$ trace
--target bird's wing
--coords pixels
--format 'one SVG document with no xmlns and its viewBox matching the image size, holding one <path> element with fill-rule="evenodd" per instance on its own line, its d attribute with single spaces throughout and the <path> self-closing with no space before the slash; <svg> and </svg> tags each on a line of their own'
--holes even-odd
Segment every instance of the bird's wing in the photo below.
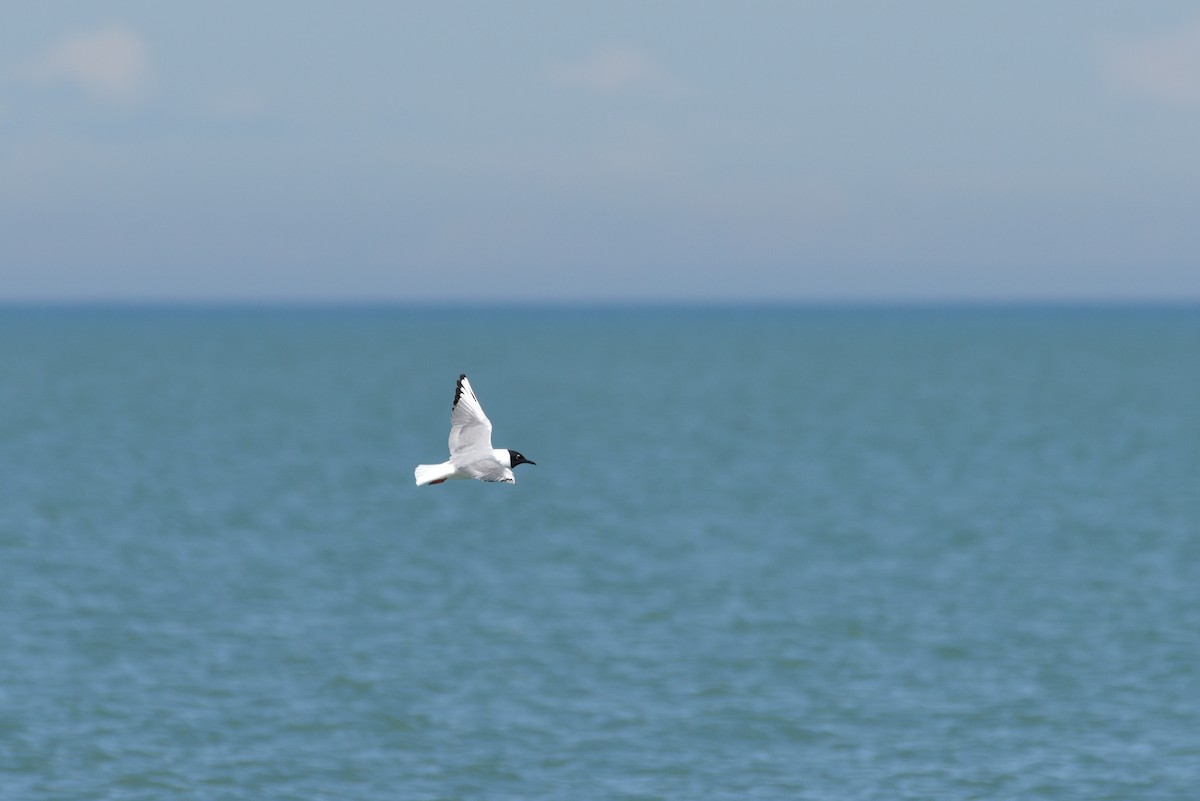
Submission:
<svg viewBox="0 0 1200 801">
<path fill-rule="evenodd" d="M 458 466 L 458 470 L 473 478 L 483 481 L 492 482 L 515 483 L 515 478 L 511 469 L 503 466 L 499 461 L 489 455 L 488 456 Z"/>
<path fill-rule="evenodd" d="M 452 427 L 449 436 L 449 450 L 452 457 L 457 455 L 479 451 L 487 452 L 490 458 L 492 426 L 475 395 L 465 374 L 461 374 L 457 382 L 451 418 Z"/>
</svg>

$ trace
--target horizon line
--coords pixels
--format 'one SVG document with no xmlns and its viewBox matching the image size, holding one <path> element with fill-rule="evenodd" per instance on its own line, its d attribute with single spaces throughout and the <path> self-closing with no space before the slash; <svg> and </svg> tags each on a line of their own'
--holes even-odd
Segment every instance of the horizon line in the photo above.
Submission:
<svg viewBox="0 0 1200 801">
<path fill-rule="evenodd" d="M 574 311 L 579 310 L 780 310 L 960 310 L 1046 309 L 1109 310 L 1200 309 L 1200 297 L 1167 298 L 1055 297 L 1003 297 L 989 298 L 964 296 L 941 298 L 856 298 L 846 297 L 777 299 L 759 298 L 603 298 L 593 299 L 571 298 L 440 299 L 304 298 L 4 298 L 0 297 L 0 311 L 383 311 L 525 309 Z"/>
</svg>

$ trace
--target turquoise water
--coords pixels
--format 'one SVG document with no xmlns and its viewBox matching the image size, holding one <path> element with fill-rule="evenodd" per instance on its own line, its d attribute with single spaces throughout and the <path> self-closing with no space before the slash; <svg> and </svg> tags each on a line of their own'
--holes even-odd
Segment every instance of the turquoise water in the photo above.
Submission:
<svg viewBox="0 0 1200 801">
<path fill-rule="evenodd" d="M 512 311 L 457 315 L 435 311 L 0 311 L 0 799 L 1067 799 L 1196 799 L 1200 777 L 1200 312 L 1189 310 Z M 464 482 L 414 488 L 412 466 L 444 458 L 454 378 L 466 370 L 496 427 L 495 445 L 519 449 L 539 464 L 518 469 L 516 487 Z"/>
</svg>

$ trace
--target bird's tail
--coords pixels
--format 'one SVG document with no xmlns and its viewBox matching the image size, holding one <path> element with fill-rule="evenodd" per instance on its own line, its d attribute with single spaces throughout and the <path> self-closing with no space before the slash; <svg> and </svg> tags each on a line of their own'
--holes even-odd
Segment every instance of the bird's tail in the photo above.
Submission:
<svg viewBox="0 0 1200 801">
<path fill-rule="evenodd" d="M 444 463 L 433 465 L 418 465 L 414 471 L 416 485 L 420 486 L 430 484 L 439 483 L 446 480 L 450 475 L 454 473 L 454 467 L 448 463 Z"/>
</svg>

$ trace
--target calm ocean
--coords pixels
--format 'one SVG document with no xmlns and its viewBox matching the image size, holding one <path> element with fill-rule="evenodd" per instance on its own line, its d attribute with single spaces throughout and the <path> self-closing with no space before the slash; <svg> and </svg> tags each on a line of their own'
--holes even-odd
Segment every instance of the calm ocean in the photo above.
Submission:
<svg viewBox="0 0 1200 801">
<path fill-rule="evenodd" d="M 431 310 L 0 310 L 0 799 L 358 800 L 671 800 L 1200 799 L 1200 309 L 549 310 L 530 308 L 456 314 Z M 414 488 L 412 466 L 444 459 L 454 381 L 465 370 L 496 427 L 495 445 L 519 449 L 538 464 L 518 469 L 516 487 L 465 482 Z"/>
</svg>

